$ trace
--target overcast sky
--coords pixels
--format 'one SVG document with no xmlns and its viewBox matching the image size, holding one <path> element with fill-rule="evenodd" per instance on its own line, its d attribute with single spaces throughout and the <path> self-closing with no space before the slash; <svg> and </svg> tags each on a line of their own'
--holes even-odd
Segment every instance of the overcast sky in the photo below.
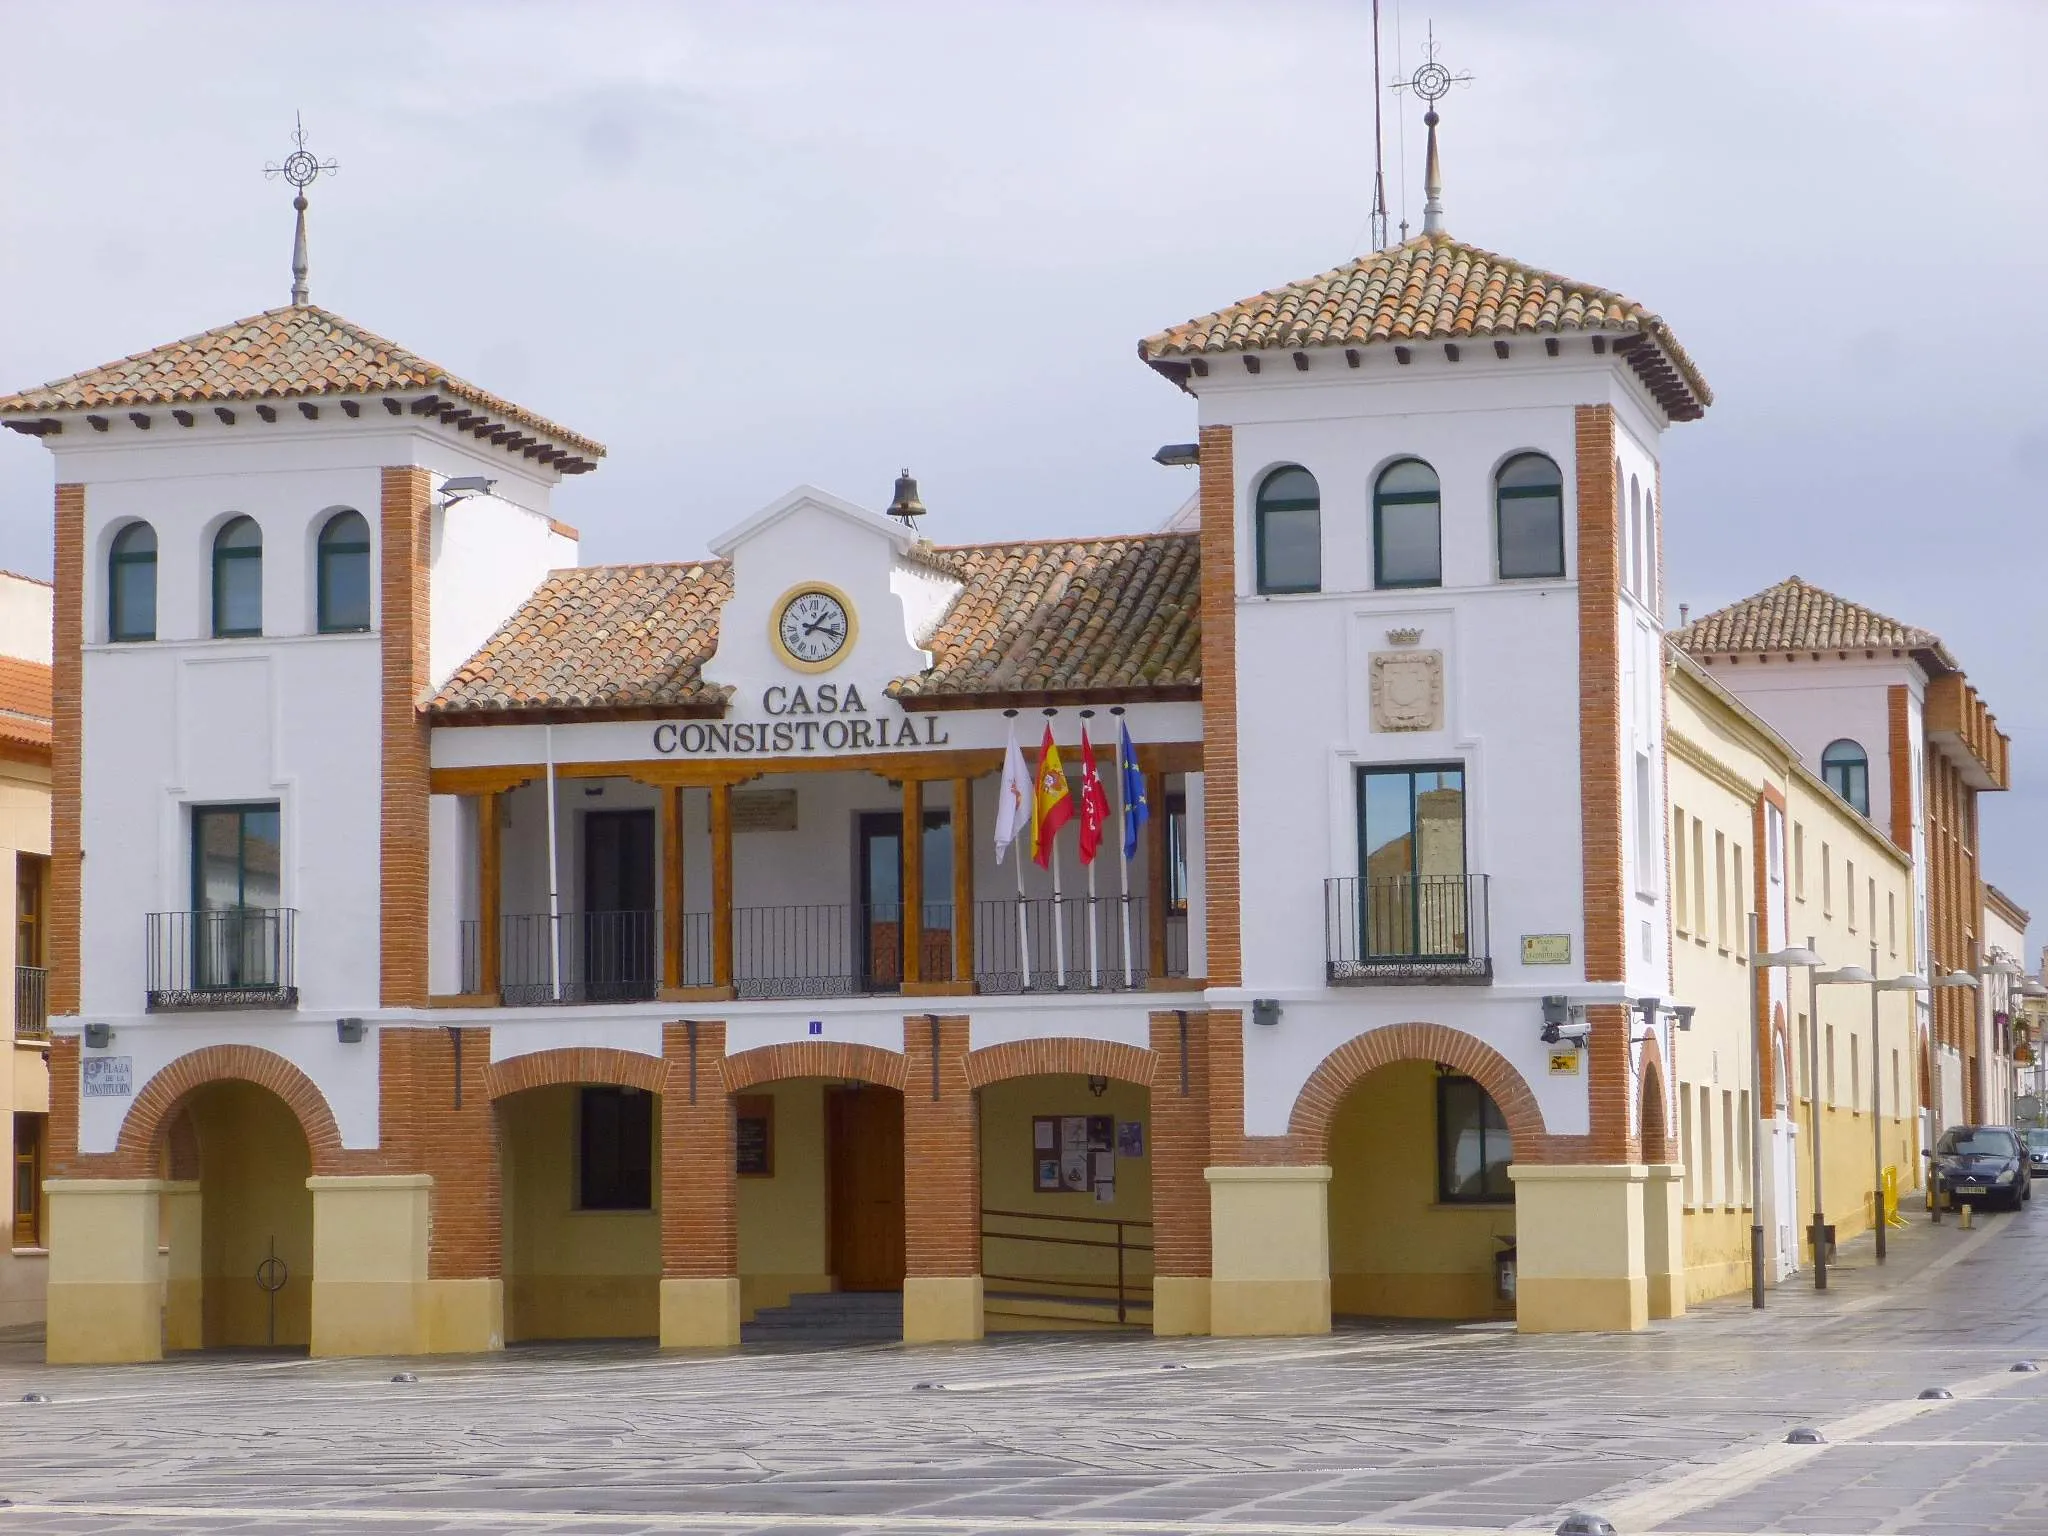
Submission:
<svg viewBox="0 0 2048 1536">
<path fill-rule="evenodd" d="M 1191 435 L 1192 403 L 1135 359 L 1139 336 L 1365 250 L 1374 132 L 1370 4 L 879 4 L 208 4 L 67 6 L 0 0 L 0 389 L 62 375 L 288 301 L 289 189 L 263 178 L 302 110 L 313 148 L 342 167 L 312 189 L 312 299 L 609 446 L 610 458 L 557 495 L 592 561 L 674 558 L 802 480 L 879 508 L 901 463 L 916 469 L 936 541 L 1155 527 L 1192 489 L 1191 473 L 1149 463 L 1155 446 Z M 1664 440 L 1670 593 L 1698 613 L 1795 573 L 1945 636 L 2013 739 L 2018 792 L 1989 800 L 1985 874 L 2048 919 L 2048 723 L 2040 635 L 2048 316 L 2038 271 L 2048 244 L 2047 4 L 1384 1 L 1382 77 L 1415 64 L 1432 16 L 1445 63 L 1475 77 L 1443 104 L 1447 227 L 1462 239 L 1632 295 L 1667 317 L 1716 390 L 1714 409 Z M 0 564 L 48 575 L 50 460 L 34 441 L 0 432 Z M 1389 196 L 1420 222 L 1420 127 L 1409 102 L 1385 98 Z"/>
</svg>

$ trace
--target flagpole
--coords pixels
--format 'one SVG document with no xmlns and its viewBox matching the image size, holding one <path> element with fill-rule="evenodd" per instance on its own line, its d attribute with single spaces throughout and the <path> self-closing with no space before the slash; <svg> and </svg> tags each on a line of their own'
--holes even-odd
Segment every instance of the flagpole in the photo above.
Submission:
<svg viewBox="0 0 2048 1536">
<path fill-rule="evenodd" d="M 1100 975 L 1098 901 L 1096 890 L 1096 867 L 1099 857 L 1099 842 L 1097 857 L 1085 860 L 1087 879 L 1087 912 L 1090 990 L 1100 990 Z M 1089 812 L 1086 789 L 1088 774 L 1094 771 L 1093 749 L 1084 724 L 1083 739 L 1088 746 L 1084 753 L 1084 802 L 1082 814 L 1084 826 Z M 1082 710 L 1083 721 L 1093 716 L 1093 710 Z"/>
<path fill-rule="evenodd" d="M 1063 991 L 1067 985 L 1067 967 L 1057 835 L 1055 828 L 1048 851 L 1048 862 L 1052 880 L 1052 907 L 1056 973 L 1054 986 Z M 1042 712 L 1048 717 L 1056 717 L 1057 709 L 1047 708 Z"/>
<path fill-rule="evenodd" d="M 1110 712 L 1118 718 L 1117 762 L 1119 822 L 1118 829 L 1119 853 L 1119 904 L 1122 948 L 1126 988 L 1135 988 L 1135 974 L 1131 935 L 1129 880 L 1130 845 L 1127 830 L 1129 810 L 1126 791 L 1127 781 L 1123 747 L 1126 732 L 1121 718 L 1124 713 L 1123 706 L 1114 706 Z"/>
<path fill-rule="evenodd" d="M 1032 990 L 1033 977 L 1028 936 L 1027 907 L 1022 867 L 1025 856 L 1017 847 L 1019 840 L 1014 836 L 1015 827 L 1008 851 L 1013 854 L 1016 880 L 1016 919 L 1021 963 L 1022 991 Z M 1014 721 L 1018 711 L 1012 708 L 1003 713 L 1011 721 L 1009 747 L 1010 752 L 1017 752 Z M 1005 772 L 1006 788 L 1010 762 L 1006 753 Z"/>
</svg>

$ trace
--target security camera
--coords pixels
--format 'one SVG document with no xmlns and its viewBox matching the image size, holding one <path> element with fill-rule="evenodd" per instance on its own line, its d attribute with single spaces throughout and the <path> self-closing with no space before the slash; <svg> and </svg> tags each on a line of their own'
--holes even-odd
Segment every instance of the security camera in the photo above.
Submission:
<svg viewBox="0 0 2048 1536">
<path fill-rule="evenodd" d="M 1542 1040 L 1547 1044 L 1568 1043 L 1575 1046 L 1584 1046 L 1592 1031 L 1591 1023 L 1582 1019 L 1575 1019 L 1567 1022 L 1546 1024 L 1542 1033 Z"/>
</svg>

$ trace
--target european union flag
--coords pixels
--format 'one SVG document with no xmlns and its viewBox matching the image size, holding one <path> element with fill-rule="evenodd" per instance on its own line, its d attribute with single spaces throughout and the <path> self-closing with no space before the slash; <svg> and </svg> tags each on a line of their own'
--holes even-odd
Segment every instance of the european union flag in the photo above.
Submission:
<svg viewBox="0 0 2048 1536">
<path fill-rule="evenodd" d="M 1136 855 L 1140 827 L 1151 817 L 1143 774 L 1139 768 L 1127 724 L 1120 722 L 1119 756 L 1121 768 L 1121 797 L 1123 806 L 1124 836 L 1123 854 L 1127 861 Z"/>
</svg>

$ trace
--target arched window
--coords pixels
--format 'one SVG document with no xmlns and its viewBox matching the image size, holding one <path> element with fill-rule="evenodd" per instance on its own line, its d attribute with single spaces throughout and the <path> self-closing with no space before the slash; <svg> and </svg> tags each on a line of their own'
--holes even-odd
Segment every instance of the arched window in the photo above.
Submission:
<svg viewBox="0 0 2048 1536">
<path fill-rule="evenodd" d="M 1320 503 L 1318 483 L 1308 471 L 1295 465 L 1274 470 L 1261 482 L 1256 501 L 1257 581 L 1261 593 L 1313 592 L 1320 590 Z"/>
<path fill-rule="evenodd" d="M 121 530 L 111 545 L 109 564 L 108 638 L 114 642 L 155 640 L 156 632 L 157 539 L 152 526 L 138 521 Z"/>
<path fill-rule="evenodd" d="M 1654 611 L 1661 613 L 1658 585 L 1658 543 L 1657 510 L 1654 485 L 1644 496 L 1644 534 L 1645 544 L 1643 596 L 1646 604 Z"/>
<path fill-rule="evenodd" d="M 253 636 L 262 634 L 262 540 L 259 526 L 249 516 L 237 516 L 228 521 L 216 535 L 213 551 L 213 634 L 217 637 Z"/>
<path fill-rule="evenodd" d="M 1822 755 L 1822 772 L 1825 782 L 1861 815 L 1869 816 L 1868 775 L 1868 756 L 1860 744 L 1851 739 L 1838 739 L 1827 746 Z"/>
<path fill-rule="evenodd" d="M 323 633 L 366 631 L 371 627 L 370 538 L 367 521 L 355 510 L 343 510 L 328 518 L 318 537 L 316 557 L 317 627 Z"/>
<path fill-rule="evenodd" d="M 1500 468 L 1496 483 L 1498 568 L 1501 579 L 1561 578 L 1566 574 L 1561 474 L 1553 461 L 1542 454 L 1529 453 L 1513 457 Z"/>
<path fill-rule="evenodd" d="M 1374 492 L 1374 546 L 1376 586 L 1384 588 L 1442 585 L 1439 479 L 1431 466 L 1417 459 L 1403 459 L 1389 466 L 1380 476 Z"/>
<path fill-rule="evenodd" d="M 1644 594 L 1643 569 L 1644 535 L 1639 479 L 1631 474 L 1629 483 L 1630 495 L 1630 533 L 1628 567 L 1626 580 L 1628 589 L 1640 599 Z"/>
</svg>

